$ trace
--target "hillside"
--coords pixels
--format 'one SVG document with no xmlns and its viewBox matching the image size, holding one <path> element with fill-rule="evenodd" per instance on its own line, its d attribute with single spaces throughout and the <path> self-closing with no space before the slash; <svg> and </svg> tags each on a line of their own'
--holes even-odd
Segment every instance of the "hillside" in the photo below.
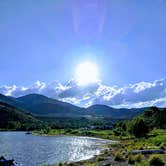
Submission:
<svg viewBox="0 0 166 166">
<path fill-rule="evenodd" d="M 127 119 L 137 115 L 143 112 L 144 109 L 117 109 L 104 105 L 94 105 L 85 109 L 86 108 L 81 108 L 68 103 L 49 98 L 45 96 L 37 94 L 32 94 L 17 98 L 18 101 L 22 103 L 24 103 L 30 112 L 36 115 L 48 116 L 61 117 L 73 117 L 92 116 L 100 116 L 109 117 L 117 119 Z"/>
<path fill-rule="evenodd" d="M 145 110 L 145 108 L 141 108 L 135 109 L 137 108 L 130 109 L 120 108 L 122 109 L 117 109 L 104 105 L 94 105 L 87 108 L 87 114 L 94 116 L 102 116 L 111 117 L 115 119 L 128 119 L 140 114 Z"/>
<path fill-rule="evenodd" d="M 128 119 L 134 116 L 138 115 L 144 111 L 144 108 L 138 109 L 117 109 L 104 105 L 94 105 L 90 107 L 86 108 L 82 108 L 65 102 L 59 101 L 55 99 L 49 98 L 45 96 L 37 94 L 31 94 L 17 98 L 0 95 L 0 101 L 7 103 L 20 109 L 35 115 L 35 116 L 60 117 L 92 117 L 96 116 L 103 117 L 107 117 L 115 119 Z"/>
<path fill-rule="evenodd" d="M 116 131 L 117 133 L 121 133 L 123 135 L 128 135 L 129 133 L 137 137 L 145 137 L 149 131 L 150 131 L 154 129 L 166 129 L 166 108 L 162 108 L 152 107 L 146 110 L 140 115 L 131 119 L 131 120 L 124 121 L 117 123 L 116 127 Z"/>
<path fill-rule="evenodd" d="M 24 111 L 27 112 L 31 113 L 35 115 L 50 116 L 55 116 L 53 117 L 60 116 L 80 116 L 84 115 L 84 113 L 85 109 L 83 108 L 78 107 L 68 103 L 49 98 L 45 96 L 37 94 L 31 94 L 17 98 L 7 96 L 0 94 L 0 101 L 11 105 Z"/>
<path fill-rule="evenodd" d="M 57 117 L 62 116 L 60 117 L 67 116 L 72 116 L 70 117 L 76 116 L 80 116 L 84 115 L 84 113 L 85 109 L 83 108 L 78 107 L 68 103 L 56 100 L 57 99 L 52 99 L 42 95 L 36 94 L 30 94 L 25 96 L 17 98 L 17 100 L 25 105 L 29 113 L 30 111 L 32 114 L 46 116 L 52 116 Z"/>
<path fill-rule="evenodd" d="M 24 105 L 25 104 L 19 101 L 15 98 L 14 97 L 6 96 L 2 94 L 0 94 L 0 102 L 6 103 L 15 107 L 19 108 L 23 110 L 26 110 L 26 106 Z"/>
<path fill-rule="evenodd" d="M 32 115 L 24 113 L 24 112 L 8 104 L 1 102 L 0 103 L 0 129 L 24 130 L 31 130 L 41 128 L 42 124 L 43 126 L 42 122 L 33 117 Z"/>
</svg>

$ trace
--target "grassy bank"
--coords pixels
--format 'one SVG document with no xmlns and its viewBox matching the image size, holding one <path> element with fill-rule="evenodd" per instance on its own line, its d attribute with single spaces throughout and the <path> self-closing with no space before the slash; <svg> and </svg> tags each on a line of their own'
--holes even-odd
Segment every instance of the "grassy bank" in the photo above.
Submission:
<svg viewBox="0 0 166 166">
<path fill-rule="evenodd" d="M 105 139 L 117 139 L 115 140 L 120 139 L 114 135 L 113 131 L 109 130 L 84 130 L 74 129 L 76 130 L 70 129 L 50 129 L 48 130 L 42 130 L 33 132 L 34 134 L 41 135 L 52 136 L 61 135 L 76 136 L 82 136 L 95 137 Z"/>
<path fill-rule="evenodd" d="M 138 150 L 159 149 L 166 149 L 166 130 L 159 129 L 155 129 L 150 132 L 149 133 L 145 138 L 135 138 L 135 137 L 131 135 L 125 136 L 116 136 L 113 130 L 83 130 L 59 129 L 57 130 L 49 130 L 47 134 L 46 131 L 35 132 L 37 133 L 35 134 L 47 135 L 51 136 L 58 135 L 82 136 L 98 137 L 99 138 L 115 140 L 119 140 L 119 142 L 115 144 L 106 146 L 108 147 L 101 155 L 97 156 L 96 156 L 92 159 L 84 161 L 73 163 L 61 163 L 58 165 L 85 165 L 90 166 L 103 165 L 109 162 L 113 164 L 114 163 L 129 163 L 130 165 L 143 166 L 150 166 L 150 162 L 155 158 L 157 158 L 157 160 L 160 160 L 166 164 L 166 154 L 157 154 L 145 155 L 139 154 L 135 155 L 131 154 L 132 150 Z"/>
</svg>

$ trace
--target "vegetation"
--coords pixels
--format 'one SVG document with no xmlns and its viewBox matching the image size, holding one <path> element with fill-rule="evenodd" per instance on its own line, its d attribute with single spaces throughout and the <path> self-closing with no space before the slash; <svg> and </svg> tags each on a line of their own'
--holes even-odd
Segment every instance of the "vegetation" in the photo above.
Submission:
<svg viewBox="0 0 166 166">
<path fill-rule="evenodd" d="M 28 114 L 25 113 L 14 107 L 2 102 L 0 102 L 0 129 L 3 130 L 36 130 L 38 129 L 45 128 L 45 124 L 42 122 L 33 117 L 32 115 Z"/>
<path fill-rule="evenodd" d="M 150 162 L 149 160 L 150 166 L 164 166 L 165 165 L 160 156 L 158 155 L 151 155 L 150 158 Z"/>
<path fill-rule="evenodd" d="M 145 155 L 139 154 L 135 155 L 129 155 L 128 163 L 131 164 L 139 163 L 146 158 L 143 156 Z"/>
<path fill-rule="evenodd" d="M 111 118 L 99 117 L 48 117 L 36 116 L 36 118 L 42 121 L 47 122 L 52 129 L 73 129 L 88 128 L 92 127 L 105 129 L 109 128 L 110 129 L 115 121 Z"/>
<path fill-rule="evenodd" d="M 110 145 L 108 149 L 101 155 L 97 157 L 92 161 L 87 161 L 83 164 L 92 165 L 99 165 L 100 162 L 107 161 L 111 155 L 113 157 L 115 162 L 128 162 L 128 164 L 138 166 L 163 166 L 166 162 L 166 154 L 160 154 L 156 155 L 150 154 L 147 157 L 142 154 L 137 154 L 135 155 L 131 152 L 134 150 L 138 150 L 161 149 L 166 149 L 166 130 L 165 126 L 166 124 L 165 115 L 166 109 L 159 109 L 155 107 L 152 107 L 141 115 L 130 120 L 122 121 L 116 123 L 113 130 L 103 130 L 99 129 L 91 130 L 87 129 L 83 130 L 75 129 L 61 129 L 59 130 L 55 129 L 51 130 L 46 134 L 53 135 L 55 134 L 74 135 L 88 136 L 119 140 L 120 142 Z"/>
<path fill-rule="evenodd" d="M 33 117 L 30 113 L 26 113 L 15 107 L 2 102 L 0 102 L 0 129 L 7 130 L 37 130 L 33 133 L 44 135 L 69 135 L 88 136 L 114 140 L 118 140 L 121 142 L 111 145 L 101 156 L 96 156 L 94 160 L 88 163 L 86 161 L 84 165 L 93 166 L 108 159 L 110 156 L 113 157 L 115 162 L 123 162 L 128 161 L 129 164 L 137 166 L 163 166 L 166 161 L 166 154 L 150 155 L 150 159 L 141 154 L 133 155 L 132 150 L 162 149 L 166 149 L 166 109 L 161 109 L 154 107 L 150 108 L 142 114 L 130 120 L 113 121 L 113 119 L 109 117 L 71 117 L 58 117 L 54 118 L 48 117 Z M 70 163 L 70 165 L 76 165 L 74 163 Z M 61 165 L 69 165 L 64 163 Z"/>
<path fill-rule="evenodd" d="M 160 129 L 166 129 L 166 108 L 164 109 L 159 109 L 156 107 L 152 107 L 151 109 L 147 110 L 141 115 L 131 120 L 126 121 L 122 121 L 116 124 L 114 131 L 116 134 L 117 135 L 132 135 L 136 137 L 137 138 L 146 137 L 149 131 L 151 131 L 155 128 Z"/>
<path fill-rule="evenodd" d="M 117 161 L 124 161 L 125 159 L 123 155 L 120 151 L 118 151 L 115 153 L 115 157 L 114 160 Z"/>
</svg>

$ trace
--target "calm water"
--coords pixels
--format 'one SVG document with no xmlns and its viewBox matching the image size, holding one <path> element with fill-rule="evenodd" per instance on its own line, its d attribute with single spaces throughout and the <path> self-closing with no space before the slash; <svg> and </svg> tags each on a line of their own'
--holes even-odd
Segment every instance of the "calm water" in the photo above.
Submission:
<svg viewBox="0 0 166 166">
<path fill-rule="evenodd" d="M 99 153 L 102 147 L 100 146 L 105 143 L 106 143 L 106 140 L 97 139 L 85 137 L 76 137 L 60 136 L 48 137 L 42 136 L 26 135 L 25 132 L 0 132 L 0 156 L 4 156 L 9 159 L 15 159 L 19 166 L 40 166 L 44 163 L 50 164 L 57 163 L 61 161 L 75 161 L 89 158 L 93 156 L 94 155 Z"/>
</svg>

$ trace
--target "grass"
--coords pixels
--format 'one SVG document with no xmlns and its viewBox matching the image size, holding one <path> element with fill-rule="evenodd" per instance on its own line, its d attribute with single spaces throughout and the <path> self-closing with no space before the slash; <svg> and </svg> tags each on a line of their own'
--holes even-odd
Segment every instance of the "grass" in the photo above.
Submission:
<svg viewBox="0 0 166 166">
<path fill-rule="evenodd" d="M 76 130 L 70 129 L 52 129 L 47 132 L 44 131 L 46 130 L 35 131 L 34 134 L 45 135 L 51 136 L 60 135 L 67 135 L 71 136 L 69 135 L 76 136 L 83 136 L 96 137 L 106 139 L 116 139 L 119 137 L 114 136 L 113 131 L 109 130 L 78 130 L 74 129 Z"/>
<path fill-rule="evenodd" d="M 150 156 L 150 161 L 149 159 L 150 166 L 164 166 L 165 164 L 160 155 L 158 155 L 154 154 Z"/>
<path fill-rule="evenodd" d="M 85 163 L 84 166 L 98 166 L 98 164 L 96 163 Z"/>
<path fill-rule="evenodd" d="M 117 143 L 112 145 L 109 145 L 109 151 L 108 148 L 102 156 L 97 156 L 93 163 L 88 163 L 85 161 L 84 165 L 87 166 L 95 166 L 101 161 L 105 160 L 106 156 L 110 156 L 110 155 L 114 156 L 115 161 L 121 161 L 128 160 L 129 163 L 136 166 L 149 166 L 149 159 L 145 158 L 144 156 L 140 154 L 136 155 L 132 155 L 131 152 L 133 150 L 160 149 L 166 149 L 166 130 L 163 130 L 155 129 L 148 134 L 146 138 L 134 138 L 134 137 L 130 135 L 126 136 L 115 136 L 112 130 L 82 130 L 62 129 L 54 129 L 56 130 L 51 130 L 46 134 L 43 133 L 43 131 L 37 132 L 37 134 L 52 135 L 57 135 L 86 136 L 102 138 L 105 139 L 117 140 L 121 141 Z M 166 154 L 159 154 L 160 159 L 165 163 L 166 163 Z"/>
<path fill-rule="evenodd" d="M 141 163 L 141 161 L 145 159 L 144 155 L 140 154 L 136 154 L 138 155 L 129 155 L 128 163 L 130 164 Z"/>
</svg>

